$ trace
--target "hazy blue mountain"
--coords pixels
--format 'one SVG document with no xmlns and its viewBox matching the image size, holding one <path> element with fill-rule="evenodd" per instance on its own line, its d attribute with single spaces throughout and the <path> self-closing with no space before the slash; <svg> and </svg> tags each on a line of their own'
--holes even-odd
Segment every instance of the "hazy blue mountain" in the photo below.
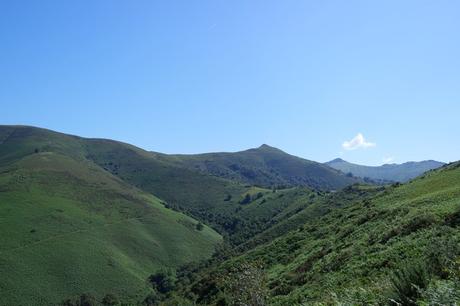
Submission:
<svg viewBox="0 0 460 306">
<path fill-rule="evenodd" d="M 354 176 L 365 178 L 366 177 L 375 180 L 379 180 L 401 182 L 405 182 L 422 174 L 427 171 L 438 168 L 444 165 L 444 163 L 432 160 L 429 160 L 417 162 L 408 162 L 400 164 L 385 164 L 381 166 L 367 166 L 351 163 L 339 158 L 325 163 L 327 165 L 333 168 L 341 171 L 345 173 L 350 173 Z"/>
</svg>

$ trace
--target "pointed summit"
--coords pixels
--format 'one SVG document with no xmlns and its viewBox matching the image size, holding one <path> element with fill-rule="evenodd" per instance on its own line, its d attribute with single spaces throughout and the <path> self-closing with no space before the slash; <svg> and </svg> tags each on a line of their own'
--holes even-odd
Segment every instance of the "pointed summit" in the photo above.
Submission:
<svg viewBox="0 0 460 306">
<path fill-rule="evenodd" d="M 277 148 L 266 144 L 262 144 L 262 145 L 255 149 L 255 150 L 269 152 L 281 152 L 285 153 L 283 151 Z"/>
<path fill-rule="evenodd" d="M 337 159 L 334 159 L 326 163 L 326 164 L 335 163 L 341 163 L 346 162 L 346 161 L 340 158 L 335 158 Z"/>
<path fill-rule="evenodd" d="M 259 148 L 260 149 L 275 149 L 275 148 L 270 146 L 266 144 L 262 144 Z"/>
</svg>

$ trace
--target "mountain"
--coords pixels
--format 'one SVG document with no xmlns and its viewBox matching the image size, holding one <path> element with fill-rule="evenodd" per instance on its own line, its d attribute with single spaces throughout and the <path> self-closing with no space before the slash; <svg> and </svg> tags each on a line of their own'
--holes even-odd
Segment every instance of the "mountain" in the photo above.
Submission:
<svg viewBox="0 0 460 306">
<path fill-rule="evenodd" d="M 132 145 L 112 140 L 83 138 L 38 128 L 22 126 L 0 126 L 0 275 L 0 305 L 51 305 L 87 292 L 100 301 L 105 294 L 116 294 L 124 304 L 138 304 L 144 301 L 165 305 L 232 305 L 235 300 L 247 305 L 264 299 L 268 305 L 336 305 L 372 305 L 385 304 L 392 299 L 408 306 L 417 298 L 427 305 L 451 304 L 460 294 L 458 268 L 460 257 L 460 206 L 460 162 L 429 171 L 406 183 L 381 186 L 363 184 L 361 180 L 342 173 L 328 166 L 299 158 L 267 145 L 237 153 L 215 153 L 192 155 L 170 155 L 146 151 Z M 171 278 L 160 280 L 167 273 Z"/>
<path fill-rule="evenodd" d="M 0 273 L 5 276 L 0 282 L 0 287 L 5 293 L 0 298 L 0 304 L 52 304 L 64 298 L 87 292 L 99 297 L 109 292 L 121 296 L 127 302 L 141 299 L 148 293 L 147 276 L 161 268 L 175 269 L 183 264 L 208 258 L 223 238 L 206 225 L 203 230 L 197 230 L 196 225 L 200 222 L 211 226 L 224 236 L 231 245 L 239 245 L 315 203 L 308 201 L 320 192 L 307 187 L 281 189 L 281 184 L 311 185 L 320 188 L 338 188 L 354 182 L 339 172 L 321 164 L 304 160 L 267 146 L 238 153 L 208 154 L 204 161 L 213 155 L 222 169 L 232 169 L 235 178 L 200 169 L 191 164 L 191 160 L 200 161 L 204 155 L 189 156 L 152 153 L 125 143 L 104 139 L 90 139 L 27 126 L 0 126 L 0 228 L 4 234 L 0 240 Z M 251 186 L 245 168 L 258 172 L 251 180 L 278 185 L 275 189 Z M 262 180 L 266 175 L 275 181 Z"/>
<path fill-rule="evenodd" d="M 122 296 L 124 301 L 137 301 L 149 293 L 151 289 L 146 280 L 149 275 L 161 269 L 174 269 L 183 264 L 208 258 L 223 238 L 209 227 L 197 228 L 198 221 L 181 213 L 165 208 L 164 201 L 127 183 L 104 169 L 88 158 L 88 140 L 43 129 L 19 126 L 0 126 L 0 245 L 0 305 L 55 305 L 64 298 L 89 292 L 99 298 L 108 293 Z"/>
<path fill-rule="evenodd" d="M 297 157 L 286 153 L 276 148 L 264 144 L 257 148 L 239 152 L 231 153 L 211 153 L 192 155 L 157 155 L 161 158 L 174 161 L 178 165 L 224 178 L 238 181 L 245 184 L 255 185 L 264 187 L 281 186 L 304 186 L 317 189 L 326 190 L 332 190 L 339 189 L 360 181 L 355 178 L 348 177 L 342 173 L 323 164 Z"/>
<path fill-rule="evenodd" d="M 418 176 L 429 170 L 436 169 L 444 165 L 444 163 L 432 160 L 428 160 L 419 162 L 408 162 L 401 164 L 387 164 L 380 166 L 366 166 L 350 163 L 342 159 L 338 158 L 325 163 L 327 165 L 344 173 L 350 173 L 354 176 L 364 178 L 369 178 L 374 180 L 400 182 L 405 182 Z"/>
<path fill-rule="evenodd" d="M 360 196 L 359 188 L 352 191 L 353 195 L 346 189 L 326 197 L 337 205 L 319 218 L 305 219 L 294 229 L 281 234 L 241 253 L 223 256 L 223 260 L 188 273 L 181 272 L 177 291 L 165 300 L 165 305 L 172 305 L 179 300 L 182 305 L 229 305 L 236 297 L 244 304 L 254 300 L 264 301 L 268 305 L 388 305 L 454 305 L 460 300 L 460 208 L 458 200 L 460 196 L 460 161 L 425 174 L 405 184 L 395 184 L 384 187 L 370 187 L 380 189 Z M 350 201 L 343 203 L 348 196 Z"/>
</svg>

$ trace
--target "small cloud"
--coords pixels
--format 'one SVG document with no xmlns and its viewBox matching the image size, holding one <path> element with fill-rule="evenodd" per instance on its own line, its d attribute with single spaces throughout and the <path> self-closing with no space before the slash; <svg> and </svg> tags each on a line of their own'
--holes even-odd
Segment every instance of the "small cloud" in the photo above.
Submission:
<svg viewBox="0 0 460 306">
<path fill-rule="evenodd" d="M 366 148 L 375 147 L 376 145 L 376 143 L 369 142 L 365 140 L 364 136 L 360 133 L 358 133 L 354 138 L 349 141 L 347 141 L 343 142 L 342 147 L 346 150 L 354 150 L 360 148 Z"/>
<path fill-rule="evenodd" d="M 392 156 L 388 157 L 384 157 L 382 161 L 383 161 L 384 164 L 388 164 L 394 162 L 395 158 L 394 160 L 394 157 L 390 157 Z"/>
</svg>

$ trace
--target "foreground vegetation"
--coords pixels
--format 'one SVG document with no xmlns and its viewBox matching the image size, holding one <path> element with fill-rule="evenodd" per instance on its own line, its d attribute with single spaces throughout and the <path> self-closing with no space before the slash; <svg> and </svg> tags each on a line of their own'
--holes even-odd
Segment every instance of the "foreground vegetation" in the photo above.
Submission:
<svg viewBox="0 0 460 306">
<path fill-rule="evenodd" d="M 177 288 L 166 301 L 171 305 L 181 299 L 181 304 L 190 303 L 216 305 L 313 305 L 317 304 L 332 305 L 416 305 L 453 305 L 460 300 L 459 258 L 460 254 L 460 162 L 432 172 L 406 184 L 387 187 L 372 197 L 359 200 L 329 212 L 321 218 L 312 220 L 272 241 L 190 273 L 182 273 Z M 247 285 L 241 282 L 237 287 L 232 280 L 236 271 L 248 271 L 253 282 Z M 251 284 L 258 287 L 257 292 L 261 292 L 263 302 L 253 302 Z M 244 302 L 234 302 L 235 291 L 243 295 Z"/>
</svg>

